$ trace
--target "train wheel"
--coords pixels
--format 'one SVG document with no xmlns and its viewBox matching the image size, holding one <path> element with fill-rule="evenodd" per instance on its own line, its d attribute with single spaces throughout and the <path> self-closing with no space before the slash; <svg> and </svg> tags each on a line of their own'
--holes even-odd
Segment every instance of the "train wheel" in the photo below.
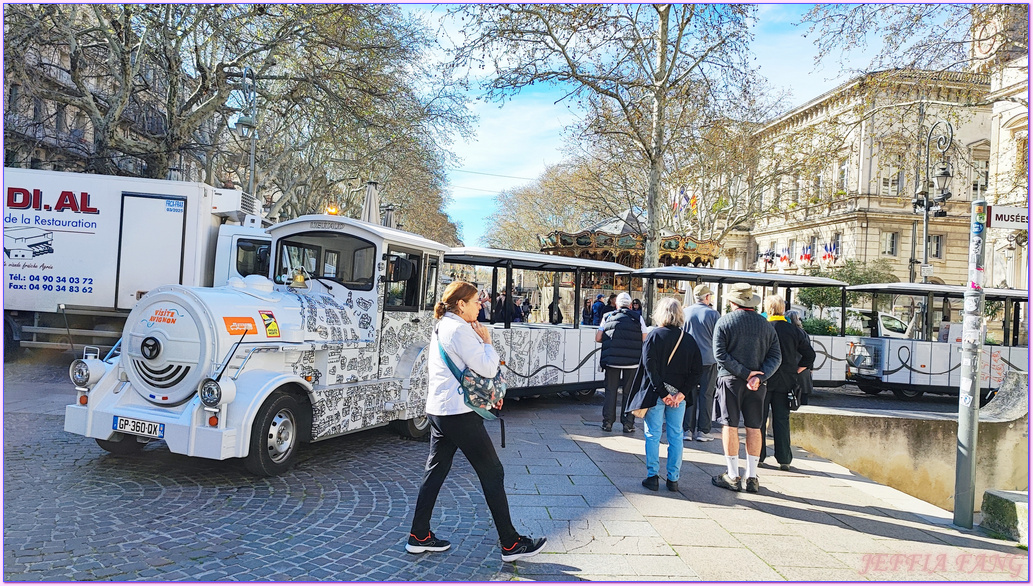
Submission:
<svg viewBox="0 0 1033 586">
<path fill-rule="evenodd" d="M 921 397 L 925 392 L 920 390 L 906 389 L 893 389 L 893 393 L 897 399 L 902 400 L 915 400 Z"/>
<path fill-rule="evenodd" d="M 392 421 L 390 426 L 395 432 L 404 437 L 410 439 L 421 439 L 430 433 L 430 422 L 428 416 L 424 415 L 410 419 Z"/>
<path fill-rule="evenodd" d="M 112 440 L 106 440 L 96 439 L 97 444 L 103 449 L 112 454 L 117 455 L 131 455 L 140 452 L 146 443 L 142 442 L 136 440 L 135 436 L 122 434 L 115 434 Z"/>
<path fill-rule="evenodd" d="M 883 389 L 876 387 L 866 385 L 862 386 L 859 385 L 859 389 L 866 394 L 873 395 L 877 395 L 881 393 Z"/>
<path fill-rule="evenodd" d="M 304 420 L 299 403 L 292 395 L 283 391 L 275 391 L 266 401 L 259 412 L 252 429 L 249 453 L 245 460 L 245 466 L 251 473 L 261 476 L 276 476 L 288 470 L 296 458 L 300 437 L 299 421 Z"/>
<path fill-rule="evenodd" d="M 582 401 L 590 399 L 594 397 L 598 389 L 582 389 L 575 391 L 571 391 L 571 396 L 576 399 Z"/>
</svg>

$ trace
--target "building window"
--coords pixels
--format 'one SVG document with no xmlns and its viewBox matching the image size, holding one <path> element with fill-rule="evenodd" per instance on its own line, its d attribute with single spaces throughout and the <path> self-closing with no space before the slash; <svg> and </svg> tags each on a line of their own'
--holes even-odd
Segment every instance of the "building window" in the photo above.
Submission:
<svg viewBox="0 0 1033 586">
<path fill-rule="evenodd" d="M 7 111 L 11 113 L 17 113 L 19 105 L 20 97 L 22 93 L 22 86 L 19 84 L 12 84 L 9 89 L 7 107 Z"/>
<path fill-rule="evenodd" d="M 38 123 L 42 122 L 44 115 L 44 108 L 43 101 L 39 98 L 35 98 L 33 101 L 33 122 Z"/>
<path fill-rule="evenodd" d="M 797 256 L 796 243 L 796 239 L 790 239 L 788 242 L 788 252 L 789 262 L 793 263 L 797 261 Z"/>
<path fill-rule="evenodd" d="M 896 256 L 898 252 L 899 236 L 899 232 L 882 232 L 881 237 L 881 255 Z"/>
<path fill-rule="evenodd" d="M 945 237 L 942 235 L 929 235 L 929 258 L 942 259 L 944 258 L 944 247 Z"/>
<path fill-rule="evenodd" d="M 1028 172 L 1029 168 L 1028 163 L 1029 156 L 1028 143 L 1028 135 L 1026 131 L 1016 134 L 1016 155 L 1015 174 L 1017 178 L 1023 179 L 1028 178 Z"/>
<path fill-rule="evenodd" d="M 55 130 L 59 133 L 63 133 L 67 132 L 67 126 L 66 105 L 57 105 L 55 119 Z"/>
<path fill-rule="evenodd" d="M 842 158 L 839 162 L 838 182 L 837 189 L 845 193 L 847 191 L 848 181 L 848 158 Z"/>
<path fill-rule="evenodd" d="M 837 260 L 842 253 L 841 245 L 842 233 L 836 232 L 833 236 L 831 243 L 832 253 L 834 258 Z"/>
</svg>

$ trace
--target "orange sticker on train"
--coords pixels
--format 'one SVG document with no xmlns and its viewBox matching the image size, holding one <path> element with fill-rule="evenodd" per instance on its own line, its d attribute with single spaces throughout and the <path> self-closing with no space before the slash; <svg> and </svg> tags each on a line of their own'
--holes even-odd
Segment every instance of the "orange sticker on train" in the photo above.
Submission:
<svg viewBox="0 0 1033 586">
<path fill-rule="evenodd" d="M 257 333 L 257 327 L 253 318 L 249 317 L 222 317 L 229 334 L 239 336 L 248 333 Z"/>
</svg>

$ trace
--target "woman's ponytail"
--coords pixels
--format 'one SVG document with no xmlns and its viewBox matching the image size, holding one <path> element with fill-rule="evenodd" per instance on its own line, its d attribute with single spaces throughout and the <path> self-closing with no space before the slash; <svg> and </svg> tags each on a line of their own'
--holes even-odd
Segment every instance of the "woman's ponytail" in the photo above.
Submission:
<svg viewBox="0 0 1033 586">
<path fill-rule="evenodd" d="M 434 317 L 437 319 L 441 319 L 449 309 L 446 303 L 442 302 L 436 302 L 434 309 Z"/>
</svg>

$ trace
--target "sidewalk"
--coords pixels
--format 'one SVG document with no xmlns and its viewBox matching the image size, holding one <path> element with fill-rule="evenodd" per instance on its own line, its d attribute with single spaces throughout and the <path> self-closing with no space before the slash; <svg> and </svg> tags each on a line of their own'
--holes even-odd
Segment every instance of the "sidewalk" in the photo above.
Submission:
<svg viewBox="0 0 1033 586">
<path fill-rule="evenodd" d="M 951 526 L 952 514 L 898 491 L 864 479 L 831 462 L 796 449 L 791 472 L 760 468 L 760 494 L 735 493 L 712 486 L 709 478 L 725 469 L 718 442 L 686 442 L 679 493 L 651 492 L 639 485 L 645 474 L 642 422 L 633 435 L 599 429 L 602 394 L 584 403 L 561 397 L 506 402 L 506 448 L 501 447 L 498 423 L 485 422 L 504 464 L 514 522 L 522 532 L 549 538 L 544 554 L 512 564 L 500 562 L 494 533 L 475 475 L 464 458 L 458 456 L 435 511 L 434 528 L 455 544 L 449 553 L 412 556 L 402 549 L 427 444 L 401 441 L 384 431 L 375 430 L 305 447 L 303 463 L 280 478 L 268 480 L 243 475 L 235 466 L 177 457 L 160 445 L 152 449 L 150 459 L 131 468 L 98 452 L 91 442 L 68 438 L 61 430 L 64 408 L 76 396 L 66 375 L 68 359 L 58 355 L 42 363 L 5 365 L 4 410 L 13 434 L 6 439 L 5 496 L 38 513 L 5 518 L 5 572 L 31 579 L 205 580 L 554 581 L 753 581 L 791 580 L 1028 581 L 1028 554 L 1013 543 Z M 106 493 L 121 495 L 119 516 L 127 528 L 107 550 L 83 553 L 78 542 L 110 521 Z M 158 487 L 164 498 L 183 507 L 172 534 L 152 527 L 151 497 L 136 486 Z M 213 558 L 196 535 L 211 532 L 226 538 Z M 86 492 L 73 501 L 67 495 L 95 482 L 109 483 L 105 493 Z M 65 571 L 69 563 L 112 569 L 105 579 L 94 570 Z M 197 494 L 234 506 L 197 507 Z M 296 512 L 300 502 L 316 522 L 298 524 Z M 138 511 L 147 517 L 136 525 L 128 511 Z M 55 531 L 63 534 L 64 551 L 54 543 Z"/>
<path fill-rule="evenodd" d="M 534 534 L 549 536 L 548 554 L 503 569 L 494 579 L 571 580 L 702 580 L 707 581 L 812 580 L 961 580 L 1028 581 L 1028 554 L 1011 543 L 951 526 L 952 514 L 899 491 L 871 482 L 833 463 L 796 449 L 791 472 L 762 467 L 760 494 L 736 493 L 711 486 L 710 478 L 725 469 L 719 442 L 686 442 L 679 493 L 646 491 L 639 483 L 645 476 L 642 422 L 633 435 L 599 430 L 599 405 L 562 405 L 560 398 L 538 406 L 507 405 L 506 448 L 498 450 L 505 465 L 514 519 Z M 498 425 L 488 423 L 489 430 L 498 441 Z M 667 446 L 661 445 L 661 477 Z"/>
</svg>

